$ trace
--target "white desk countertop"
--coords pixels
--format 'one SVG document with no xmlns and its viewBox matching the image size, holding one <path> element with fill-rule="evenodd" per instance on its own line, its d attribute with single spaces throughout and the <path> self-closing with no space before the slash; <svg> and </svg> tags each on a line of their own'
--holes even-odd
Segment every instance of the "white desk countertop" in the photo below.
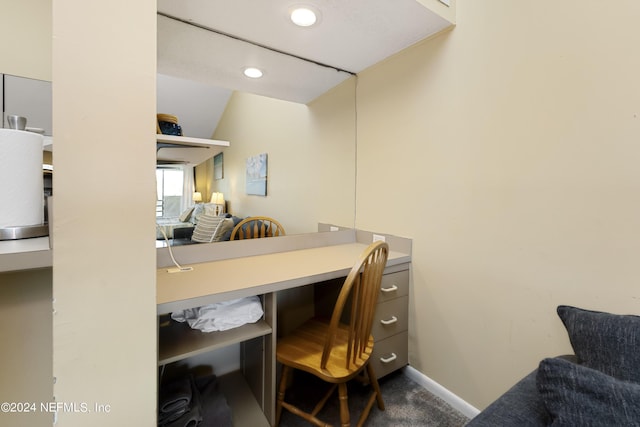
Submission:
<svg viewBox="0 0 640 427">
<path fill-rule="evenodd" d="M 367 245 L 362 243 L 343 244 L 296 250 L 246 257 L 199 263 L 189 265 L 194 270 L 170 274 L 167 268 L 157 269 L 157 294 L 158 314 L 162 314 L 221 301 L 266 293 L 314 283 L 338 277 L 346 276 Z M 387 267 L 410 263 L 410 255 L 398 252 L 390 251 Z"/>
</svg>

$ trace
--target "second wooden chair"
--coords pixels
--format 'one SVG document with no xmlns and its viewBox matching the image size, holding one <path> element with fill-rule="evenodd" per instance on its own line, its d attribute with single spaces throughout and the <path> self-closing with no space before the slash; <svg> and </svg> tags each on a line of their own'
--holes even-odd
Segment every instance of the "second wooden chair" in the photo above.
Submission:
<svg viewBox="0 0 640 427">
<path fill-rule="evenodd" d="M 230 236 L 230 240 L 237 240 L 259 238 L 280 236 L 285 234 L 284 228 L 279 222 L 272 218 L 264 216 L 257 216 L 253 217 L 248 217 L 239 222 L 234 228 Z"/>
</svg>

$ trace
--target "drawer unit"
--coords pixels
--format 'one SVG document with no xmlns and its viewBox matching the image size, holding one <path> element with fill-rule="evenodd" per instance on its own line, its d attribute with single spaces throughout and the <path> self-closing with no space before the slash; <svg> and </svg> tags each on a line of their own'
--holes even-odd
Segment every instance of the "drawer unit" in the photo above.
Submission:
<svg viewBox="0 0 640 427">
<path fill-rule="evenodd" d="M 409 269 L 397 272 L 383 275 L 378 303 L 408 295 L 409 293 Z"/>
<path fill-rule="evenodd" d="M 380 378 L 398 369 L 402 368 L 408 364 L 408 332 L 405 331 L 380 341 L 376 341 L 374 345 L 374 349 L 369 363 L 371 363 L 377 378 Z"/>
<path fill-rule="evenodd" d="M 374 323 L 372 326 L 372 334 L 376 342 L 384 339 L 401 332 L 407 331 L 408 327 L 407 311 L 408 303 L 408 296 L 402 297 L 380 303 L 377 306 L 375 314 Z"/>
<path fill-rule="evenodd" d="M 409 287 L 409 269 L 396 272 L 385 274 L 382 279 L 372 332 L 375 341 L 374 348 L 370 361 L 378 379 L 408 364 L 408 309 Z"/>
</svg>

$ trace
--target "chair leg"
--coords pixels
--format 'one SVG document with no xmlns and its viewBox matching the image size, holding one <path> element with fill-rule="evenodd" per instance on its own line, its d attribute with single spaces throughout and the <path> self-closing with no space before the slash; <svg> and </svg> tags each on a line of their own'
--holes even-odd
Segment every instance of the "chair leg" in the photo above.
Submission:
<svg viewBox="0 0 640 427">
<path fill-rule="evenodd" d="M 339 391 L 340 412 L 341 426 L 344 427 L 350 427 L 350 418 L 348 404 L 347 386 L 346 383 L 340 383 L 338 387 Z"/>
<path fill-rule="evenodd" d="M 378 407 L 381 410 L 385 410 L 385 406 L 377 379 L 373 368 L 370 362 L 367 366 L 367 372 L 372 386 L 376 394 Z"/>
<path fill-rule="evenodd" d="M 366 406 L 362 412 L 359 418 L 358 422 L 357 427 L 361 427 L 363 426 L 374 403 L 377 401 L 378 407 L 381 410 L 385 410 L 384 403 L 376 376 L 372 366 L 368 363 L 367 368 L 367 374 L 369 377 L 369 381 L 370 385 L 373 389 Z"/>
<path fill-rule="evenodd" d="M 305 412 L 291 404 L 284 401 L 285 394 L 290 376 L 293 371 L 292 367 L 285 365 L 284 364 L 279 385 L 276 403 L 276 416 L 275 425 L 278 426 L 280 422 L 283 409 L 287 409 L 291 413 L 304 419 L 319 427 L 333 427 L 316 418 L 315 416 L 322 408 L 330 396 L 333 390 L 335 390 L 335 384 L 319 404 L 315 407 L 312 413 Z"/>
<path fill-rule="evenodd" d="M 279 425 L 280 420 L 282 412 L 282 404 L 284 400 L 285 393 L 287 386 L 288 377 L 291 371 L 291 367 L 284 365 L 283 366 L 277 399 L 276 406 L 276 419 L 275 426 Z"/>
<path fill-rule="evenodd" d="M 311 413 L 312 417 L 313 416 L 317 415 L 322 409 L 335 390 L 337 386 L 337 384 L 333 384 L 326 393 L 324 397 L 317 404 Z"/>
</svg>

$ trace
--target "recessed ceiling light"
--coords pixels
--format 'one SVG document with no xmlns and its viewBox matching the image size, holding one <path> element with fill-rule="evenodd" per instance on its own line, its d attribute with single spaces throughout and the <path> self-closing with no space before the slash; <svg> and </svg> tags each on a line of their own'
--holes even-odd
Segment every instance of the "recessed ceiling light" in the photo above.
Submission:
<svg viewBox="0 0 640 427">
<path fill-rule="evenodd" d="M 299 26 L 308 27 L 314 25 L 317 21 L 317 15 L 314 11 L 307 7 L 298 7 L 291 11 L 290 17 L 293 23 Z"/>
<path fill-rule="evenodd" d="M 254 67 L 248 67 L 244 69 L 244 75 L 250 78 L 254 78 L 255 79 L 259 78 L 263 76 L 263 72 L 259 69 Z"/>
</svg>

